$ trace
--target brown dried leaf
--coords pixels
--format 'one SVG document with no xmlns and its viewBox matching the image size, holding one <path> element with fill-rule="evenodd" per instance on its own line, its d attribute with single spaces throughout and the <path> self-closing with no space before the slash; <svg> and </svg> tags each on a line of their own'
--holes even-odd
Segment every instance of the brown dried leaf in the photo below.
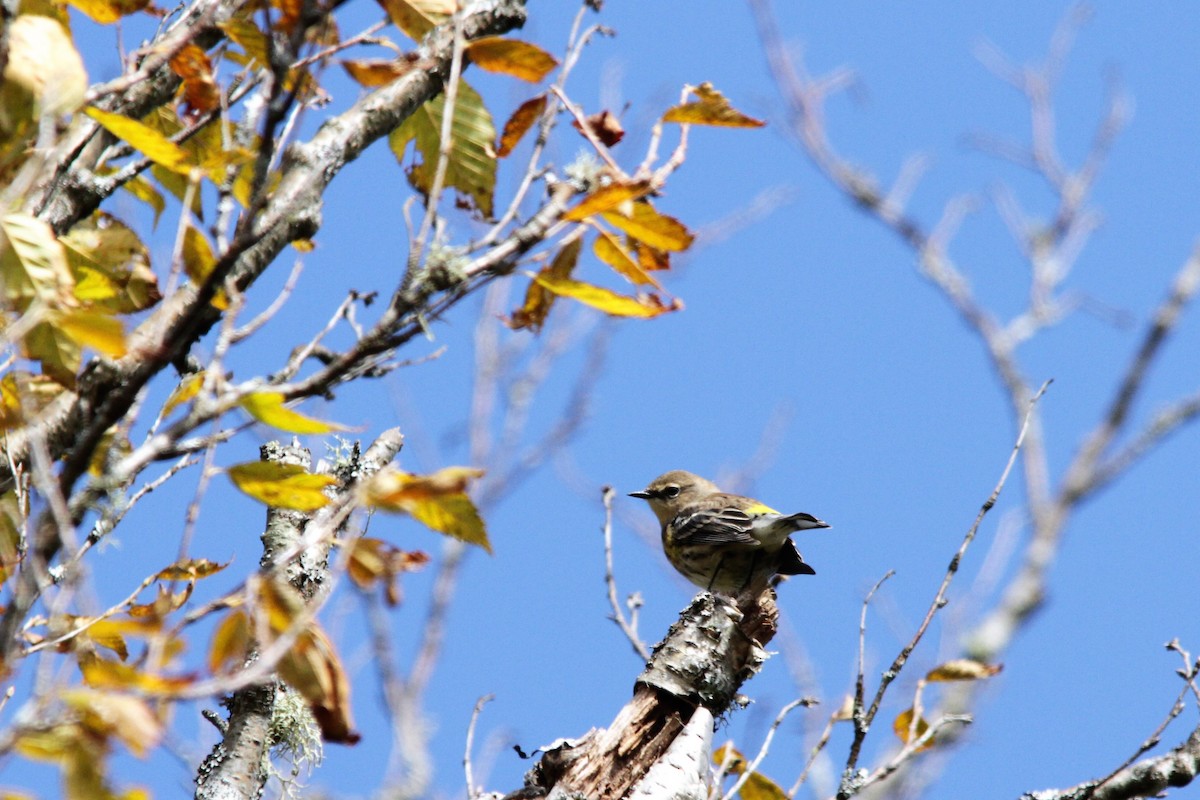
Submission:
<svg viewBox="0 0 1200 800">
<path fill-rule="evenodd" d="M 588 116 L 585 120 L 589 131 L 601 142 L 608 147 L 612 147 L 623 139 L 625 132 L 619 120 L 606 109 L 595 114 Z M 571 123 L 578 131 L 583 132 L 583 126 L 576 120 Z"/>
</svg>

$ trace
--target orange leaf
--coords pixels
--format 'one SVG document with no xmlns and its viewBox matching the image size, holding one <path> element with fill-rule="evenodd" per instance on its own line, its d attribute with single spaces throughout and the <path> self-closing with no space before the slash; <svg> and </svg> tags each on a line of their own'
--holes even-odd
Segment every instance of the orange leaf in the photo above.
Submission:
<svg viewBox="0 0 1200 800">
<path fill-rule="evenodd" d="M 223 619 L 214 632 L 208 655 L 208 665 L 211 672 L 217 674 L 238 669 L 243 665 L 250 651 L 251 639 L 249 619 L 243 611 L 236 610 L 231 612 Z"/>
<path fill-rule="evenodd" d="M 395 59 L 364 59 L 362 60 L 342 60 L 341 65 L 351 77 L 363 87 L 370 88 L 382 86 L 392 82 L 410 70 L 411 64 Z"/>
<path fill-rule="evenodd" d="M 498 37 L 483 37 L 469 43 L 466 48 L 474 64 L 487 71 L 507 74 L 532 83 L 540 82 L 558 64 L 557 60 L 537 46 L 523 41 Z"/>
<path fill-rule="evenodd" d="M 562 219 L 568 221 L 579 221 L 595 214 L 609 211 L 630 201 L 644 196 L 652 190 L 649 181 L 636 181 L 625 183 L 612 183 L 596 190 L 587 196 L 577 205 L 563 214 Z"/>
<path fill-rule="evenodd" d="M 220 104 L 220 91 L 215 81 L 211 62 L 204 50 L 196 44 L 188 43 L 169 61 L 170 69 L 184 81 L 184 98 L 191 115 L 196 116 L 217 109 Z"/>
<path fill-rule="evenodd" d="M 696 102 L 691 102 L 671 108 L 662 117 L 663 121 L 680 123 L 730 127 L 755 128 L 764 126 L 765 122 L 745 115 L 733 108 L 725 97 L 718 91 L 713 88 L 711 83 L 706 82 L 690 90 L 698 98 Z"/>
<path fill-rule="evenodd" d="M 509 155 L 525 134 L 542 115 L 547 105 L 547 98 L 544 93 L 522 103 L 505 124 L 496 151 L 497 158 L 502 158 Z"/>
<path fill-rule="evenodd" d="M 207 559 L 183 559 L 161 570 L 155 577 L 159 580 L 195 580 L 215 574 L 225 569 L 229 563 L 220 564 Z"/>
</svg>

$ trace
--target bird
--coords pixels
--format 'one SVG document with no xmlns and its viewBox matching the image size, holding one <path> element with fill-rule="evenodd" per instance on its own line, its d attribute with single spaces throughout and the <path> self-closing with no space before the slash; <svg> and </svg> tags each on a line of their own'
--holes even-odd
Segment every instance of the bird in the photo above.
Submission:
<svg viewBox="0 0 1200 800">
<path fill-rule="evenodd" d="M 805 562 L 789 536 L 796 531 L 831 527 L 828 523 L 808 513 L 783 514 L 755 499 L 723 492 L 711 481 L 683 470 L 673 470 L 660 475 L 643 490 L 629 492 L 629 496 L 646 500 L 660 522 L 664 553 L 674 568 L 696 585 L 713 593 L 736 596 L 750 590 L 761 592 L 776 575 L 815 574 L 815 570 Z"/>
</svg>

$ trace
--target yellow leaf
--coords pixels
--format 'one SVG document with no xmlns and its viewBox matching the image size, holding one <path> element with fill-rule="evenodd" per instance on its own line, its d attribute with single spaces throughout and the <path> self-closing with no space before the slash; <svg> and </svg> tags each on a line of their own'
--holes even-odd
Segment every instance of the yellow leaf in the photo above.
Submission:
<svg viewBox="0 0 1200 800">
<path fill-rule="evenodd" d="M 35 325 L 20 343 L 22 354 L 26 357 L 39 361 L 44 374 L 63 386 L 72 389 L 75 384 L 75 375 L 81 366 L 82 350 L 77 341 L 57 326 L 48 321 Z"/>
<path fill-rule="evenodd" d="M 270 42 L 266 34 L 250 19 L 239 16 L 226 21 L 217 23 L 218 27 L 235 43 L 241 47 L 248 58 L 257 63 L 258 67 L 262 68 L 270 65 L 269 54 Z"/>
<path fill-rule="evenodd" d="M 989 678 L 999 673 L 1003 669 L 1002 665 L 991 665 L 971 659 L 957 659 L 942 663 L 926 674 L 925 679 L 932 682 L 945 681 L 971 681 Z"/>
<path fill-rule="evenodd" d="M 563 214 L 562 219 L 569 221 L 580 221 L 595 214 L 609 211 L 631 201 L 642 197 L 649 193 L 652 187 L 648 181 L 635 181 L 626 183 L 613 183 L 595 190 L 574 207 Z"/>
<path fill-rule="evenodd" d="M 613 268 L 616 272 L 636 286 L 649 285 L 661 290 L 661 285 L 641 267 L 621 245 L 617 237 L 605 231 L 600 231 L 593 245 L 594 253 L 599 259 Z"/>
<path fill-rule="evenodd" d="M 211 673 L 216 674 L 238 669 L 243 666 L 250 651 L 251 641 L 250 623 L 246 614 L 239 609 L 231 612 L 223 619 L 214 632 L 212 644 L 209 649 L 208 664 Z"/>
<path fill-rule="evenodd" d="M 523 41 L 498 37 L 485 37 L 470 42 L 466 48 L 472 62 L 487 71 L 507 74 L 532 83 L 540 82 L 558 64 L 557 60 L 539 47 Z"/>
<path fill-rule="evenodd" d="M 406 503 L 408 513 L 431 529 L 444 533 L 452 537 L 481 547 L 491 555 L 493 551 L 487 536 L 485 525 L 473 502 L 465 493 L 440 495 L 423 500 L 417 500 Z"/>
<path fill-rule="evenodd" d="M 598 286 L 570 279 L 560 279 L 540 274 L 536 275 L 530 275 L 538 284 L 557 295 L 572 298 L 612 316 L 642 318 L 652 318 L 665 313 L 682 309 L 682 303 L 677 299 L 673 299 L 669 305 L 663 304 L 655 294 L 643 298 L 626 296 Z"/>
<path fill-rule="evenodd" d="M 88 107 L 83 111 L 116 137 L 126 142 L 155 163 L 175 173 L 186 176 L 190 173 L 194 165 L 189 162 L 187 154 L 180 146 L 172 142 L 156 130 L 138 121 L 122 115 L 108 112 L 94 107 Z"/>
<path fill-rule="evenodd" d="M 528 286 L 524 302 L 521 308 L 515 310 L 506 323 L 512 330 L 529 329 L 536 333 L 540 331 L 553 304 L 555 295 L 533 280 Z M 583 240 L 576 238 L 563 246 L 549 265 L 541 270 L 539 274 L 560 279 L 569 278 L 577 263 Z"/>
<path fill-rule="evenodd" d="M 192 225 L 185 225 L 182 247 L 182 255 L 185 271 L 191 280 L 198 285 L 204 283 L 214 270 L 217 260 L 204 234 Z M 223 288 L 219 288 L 212 299 L 212 305 L 219 310 L 226 310 L 229 305 L 228 297 Z"/>
<path fill-rule="evenodd" d="M 165 201 L 162 194 L 144 177 L 139 175 L 122 184 L 122 189 L 128 192 L 133 196 L 150 207 L 154 211 L 153 226 L 156 227 L 161 216 L 166 207 Z"/>
<path fill-rule="evenodd" d="M 672 217 L 658 213 L 648 202 L 637 202 L 632 204 L 631 213 L 603 212 L 601 217 L 630 236 L 655 248 L 670 251 L 682 251 L 691 246 L 694 238 L 684 225 Z"/>
<path fill-rule="evenodd" d="M 57 313 L 51 316 L 52 323 L 79 344 L 96 350 L 112 358 L 120 358 L 126 355 L 126 341 L 122 322 L 112 315 L 89 309 L 81 309 Z"/>
<path fill-rule="evenodd" d="M 103 25 L 114 23 L 123 17 L 141 10 L 150 5 L 150 0 L 67 0 L 71 5 L 89 17 L 94 21 Z"/>
<path fill-rule="evenodd" d="M 748 778 L 739 792 L 741 800 L 787 800 L 787 794 L 783 789 L 770 779 L 758 772 L 753 772 Z"/>
<path fill-rule="evenodd" d="M 132 453 L 132 446 L 128 438 L 118 427 L 114 425 L 105 431 L 93 452 L 88 468 L 88 473 L 96 477 L 101 477 L 110 464 Z"/>
<path fill-rule="evenodd" d="M 463 467 L 449 467 L 427 476 L 416 475 L 393 469 L 381 470 L 363 485 L 360 496 L 365 504 L 382 510 L 407 513 L 433 529 L 469 543 L 481 546 L 488 552 L 492 552 L 484 523 L 473 503 L 465 492 L 467 483 L 483 475 L 483 470 Z"/>
<path fill-rule="evenodd" d="M 23 371 L 13 371 L 4 375 L 0 382 L 0 432 L 22 425 L 29 418 L 37 415 L 62 391 L 62 387 L 51 379 Z"/>
<path fill-rule="evenodd" d="M 146 309 L 161 300 L 156 277 L 149 267 L 147 248 L 130 228 L 107 213 L 98 213 L 76 225 L 59 240 L 63 246 L 75 281 L 74 295 L 78 300 L 100 306 L 115 313 L 129 313 Z"/>
<path fill-rule="evenodd" d="M 189 676 L 168 676 L 146 672 L 135 666 L 100 658 L 94 655 L 80 654 L 79 663 L 85 684 L 94 688 L 132 689 L 151 694 L 169 694 L 191 685 L 195 680 Z"/>
<path fill-rule="evenodd" d="M 910 708 L 898 715 L 893 724 L 893 730 L 897 737 L 905 744 L 918 739 L 928 731 L 929 727 L 928 723 L 922 718 L 917 719 L 914 728 L 913 719 L 913 709 Z M 932 738 L 916 750 L 919 752 L 927 750 L 934 746 L 936 740 Z"/>
<path fill-rule="evenodd" d="M 16 127 L 26 121 L 35 123 L 44 115 L 55 117 L 75 110 L 83 100 L 88 81 L 82 60 L 63 24 L 47 16 L 23 13 L 10 20 L 6 19 L 6 50 L 7 61 L 0 84 L 0 116 L 6 120 L 6 126 Z M 21 11 L 27 10 L 23 2 Z"/>
<path fill-rule="evenodd" d="M 85 727 L 102 736 L 116 735 L 136 756 L 143 757 L 161 742 L 165 728 L 145 701 L 129 695 L 80 688 L 67 690 L 62 696 L 67 705 L 83 713 Z"/>
<path fill-rule="evenodd" d="M 454 0 L 379 0 L 380 5 L 384 8 L 392 22 L 413 40 L 419 42 L 434 27 L 447 19 L 455 10 Z"/>
<path fill-rule="evenodd" d="M 496 151 L 497 158 L 503 158 L 509 155 L 526 133 L 544 112 L 548 101 L 544 93 L 522 103 L 505 124 Z"/>
<path fill-rule="evenodd" d="M 15 742 L 15 749 L 24 756 L 31 759 L 43 761 L 58 761 L 72 754 L 79 746 L 82 732 L 75 723 L 56 725 L 49 729 L 38 730 L 34 729 L 20 732 Z"/>
<path fill-rule="evenodd" d="M 706 82 L 690 91 L 699 99 L 669 109 L 662 117 L 663 121 L 670 122 L 730 127 L 755 128 L 764 126 L 765 122 L 745 115 L 733 108 L 725 97 L 718 91 L 713 88 L 711 83 Z"/>
<path fill-rule="evenodd" d="M 257 392 L 246 395 L 239 401 L 239 405 L 258 421 L 278 429 L 297 434 L 321 434 L 347 430 L 344 426 L 312 418 L 287 408 L 284 404 L 284 396 L 277 392 Z"/>
<path fill-rule="evenodd" d="M 337 483 L 336 479 L 328 475 L 307 473 L 300 465 L 258 461 L 236 465 L 227 469 L 231 479 L 241 491 L 270 506 L 305 511 L 313 511 L 322 507 L 330 501 L 323 489 Z"/>
<path fill-rule="evenodd" d="M 735 748 L 730 743 L 726 743 L 713 752 L 713 763 L 719 768 L 723 768 L 726 774 L 739 776 L 744 773 L 746 765 L 745 757 Z"/>
<path fill-rule="evenodd" d="M 205 373 L 199 372 L 188 376 L 173 390 L 164 405 L 161 415 L 164 419 L 177 407 L 192 400 L 200 391 L 204 383 Z"/>
<path fill-rule="evenodd" d="M 28 517 L 28 498 L 19 499 L 14 489 L 0 495 L 0 583 L 5 582 L 21 561 L 25 544 L 24 530 Z"/>
</svg>

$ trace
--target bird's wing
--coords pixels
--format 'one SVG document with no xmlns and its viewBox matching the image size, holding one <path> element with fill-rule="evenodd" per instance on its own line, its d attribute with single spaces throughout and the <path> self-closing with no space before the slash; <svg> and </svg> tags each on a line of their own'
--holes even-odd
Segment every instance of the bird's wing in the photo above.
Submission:
<svg viewBox="0 0 1200 800">
<path fill-rule="evenodd" d="M 748 515 L 738 510 L 725 508 L 694 511 L 676 516 L 672 523 L 675 541 L 681 545 L 704 544 L 729 545 L 742 545 L 750 547 L 757 547 L 761 544 L 751 533 L 753 519 Z"/>
</svg>

